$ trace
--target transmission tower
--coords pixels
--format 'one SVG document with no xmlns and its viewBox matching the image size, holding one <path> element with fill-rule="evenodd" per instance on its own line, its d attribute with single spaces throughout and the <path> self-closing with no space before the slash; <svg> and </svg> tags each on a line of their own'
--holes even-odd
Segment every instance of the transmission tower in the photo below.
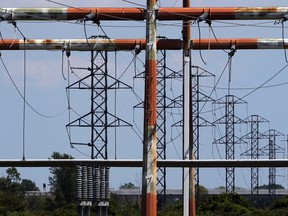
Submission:
<svg viewBox="0 0 288 216">
<path fill-rule="evenodd" d="M 263 134 L 259 131 L 260 123 L 268 123 L 269 121 L 265 119 L 258 115 L 251 115 L 251 116 L 247 118 L 244 120 L 250 127 L 250 132 L 242 137 L 241 139 L 249 139 L 251 144 L 251 148 L 248 150 L 242 153 L 241 156 L 250 156 L 252 160 L 254 160 L 258 159 L 266 153 L 259 149 L 261 148 L 260 147 L 259 140 L 265 138 Z M 251 167 L 251 199 L 254 204 L 257 205 L 258 198 L 259 192 L 259 168 L 257 167 Z"/>
<path fill-rule="evenodd" d="M 200 148 L 199 150 L 200 142 L 200 129 L 201 127 L 212 126 L 212 123 L 203 118 L 200 114 L 200 104 L 210 102 L 215 100 L 212 99 L 207 95 L 200 91 L 200 78 L 214 77 L 214 75 L 207 71 L 197 66 L 192 66 L 192 116 L 193 128 L 192 126 L 193 134 L 193 151 L 194 159 L 196 160 L 200 159 Z M 199 201 L 199 186 L 200 178 L 199 167 L 195 168 L 194 167 L 195 189 L 196 201 Z"/>
<path fill-rule="evenodd" d="M 168 97 L 167 92 L 167 84 L 166 86 L 167 79 L 171 79 L 182 78 L 179 72 L 177 72 L 167 67 L 166 58 L 167 55 L 166 50 L 157 50 L 157 86 L 156 93 L 157 119 L 156 126 L 157 140 L 156 144 L 157 146 L 157 159 L 162 159 L 162 160 L 166 159 L 166 154 L 167 132 L 167 108 L 182 108 L 182 101 L 178 99 L 172 99 Z M 157 208 L 161 208 L 165 205 L 166 201 L 166 167 L 157 167 L 157 179 L 156 183 L 157 191 Z M 145 74 L 142 72 L 138 74 L 133 78 L 144 78 Z M 136 108 L 144 108 L 143 101 L 133 107 Z M 165 40 L 167 38 L 157 37 Z"/>
<path fill-rule="evenodd" d="M 127 122 L 122 120 L 109 112 L 108 107 L 108 90 L 115 89 L 129 89 L 131 87 L 109 75 L 108 70 L 108 51 L 96 51 L 98 52 L 91 51 L 91 66 L 85 69 L 88 70 L 89 74 L 73 83 L 68 86 L 67 89 L 69 91 L 73 89 L 82 90 L 89 90 L 91 102 L 90 107 L 90 111 L 86 114 L 70 122 L 67 126 L 71 145 L 74 146 L 78 145 L 90 147 L 91 151 L 90 156 L 91 159 L 108 159 L 108 127 L 132 126 Z M 94 167 L 91 174 L 87 172 L 87 168 L 84 167 L 81 173 L 79 170 L 75 173 L 82 174 L 82 183 L 85 182 L 88 176 L 94 176 L 94 193 L 90 200 L 96 205 L 97 211 L 97 215 L 107 215 L 107 212 L 109 204 L 109 167 Z M 88 133 L 90 133 L 90 141 L 88 140 L 75 142 L 72 137 L 71 128 L 75 127 L 84 129 Z M 82 197 L 79 201 L 80 205 L 83 204 L 87 196 Z M 84 186 L 81 190 L 86 190 Z M 79 181 L 80 176 L 76 177 Z M 83 192 L 84 195 L 87 192 Z"/>
<path fill-rule="evenodd" d="M 190 7 L 190 0 L 185 0 L 183 6 L 188 8 L 165 8 L 161 7 L 157 8 L 157 4 L 156 0 L 148 0 L 146 8 L 139 7 L 135 8 L 52 8 L 19 8 L 3 9 L 0 15 L 1 21 L 11 21 L 15 25 L 16 20 L 41 20 L 39 21 L 74 20 L 82 21 L 90 20 L 97 22 L 104 20 L 135 20 L 142 21 L 146 20 L 146 42 L 142 43 L 146 45 L 145 96 L 143 154 L 143 160 L 142 203 L 142 215 L 156 215 L 156 133 L 156 51 L 157 47 L 156 34 L 156 28 L 158 21 L 165 20 L 180 20 L 189 21 L 197 18 L 205 20 L 261 20 L 265 19 L 276 20 L 283 22 L 287 20 L 287 8 L 283 7 L 272 7 L 266 8 L 260 7 L 220 8 L 194 8 Z M 71 142 L 73 145 L 80 144 L 88 145 L 91 149 L 91 159 L 102 158 L 107 159 L 107 127 L 112 126 L 108 120 L 107 104 L 103 103 L 104 107 L 101 107 L 102 101 L 107 99 L 107 94 L 105 95 L 100 89 L 107 89 L 107 85 L 96 90 L 93 81 L 91 81 L 92 85 L 88 86 L 83 83 L 76 84 L 78 89 L 91 89 L 91 100 L 100 100 L 91 103 L 91 111 L 87 114 L 68 124 L 68 128 L 75 127 L 88 128 L 91 137 L 91 141 L 79 143 Z M 242 49 L 244 44 L 247 49 L 283 49 L 283 45 L 288 43 L 281 39 L 272 40 L 268 39 L 217 39 L 199 39 L 197 44 L 197 40 L 193 40 L 193 49 L 229 49 L 232 43 L 236 49 Z M 217 142 L 226 144 L 226 158 L 230 159 L 234 159 L 234 145 L 237 141 L 234 135 L 234 124 L 239 123 L 234 114 L 234 110 L 235 98 L 229 94 L 222 103 L 226 105 L 226 112 L 223 119 L 219 119 L 218 123 L 226 125 L 226 135 Z M 188 121 L 192 122 L 190 112 L 186 112 L 189 107 L 188 98 L 190 101 L 190 86 L 188 85 L 191 79 L 184 79 L 187 93 L 184 99 L 184 115 L 188 113 L 187 118 L 184 116 L 183 126 L 189 130 L 184 130 L 185 148 L 189 150 L 192 144 Z M 29 44 L 24 39 L 24 49 L 38 49 L 41 42 L 47 43 L 44 49 L 62 49 L 63 42 L 56 46 L 49 40 L 29 40 Z M 234 169 L 226 168 L 226 178 L 230 184 L 225 187 L 234 190 Z M 100 49 L 104 49 L 116 50 L 116 43 L 121 42 L 119 48 L 123 48 L 122 40 L 109 40 L 109 43 Z M 22 49 L 14 38 L 7 43 L 2 43 L 2 47 L 11 49 Z M 90 182 L 88 167 L 86 177 L 86 167 L 83 167 L 82 178 L 84 182 Z M 76 50 L 92 49 L 87 44 L 87 39 L 84 39 L 81 46 L 76 46 Z M 191 63 L 190 55 L 184 55 L 185 67 Z M 190 38 L 184 44 L 186 52 L 190 46 Z M 172 43 L 180 49 L 183 49 L 183 43 Z M 189 205 L 185 196 L 186 200 L 183 203 L 183 209 Z M 114 122 L 115 126 L 120 124 L 120 120 L 116 118 Z M 92 66 L 89 70 L 92 73 L 98 70 Z M 99 49 L 99 44 L 95 43 L 94 49 Z M 186 72 L 190 70 L 189 66 L 184 68 Z M 190 27 L 190 23 L 185 22 L 186 27 Z M 190 159 L 191 153 L 189 151 L 189 157 L 184 158 Z M 191 74 L 189 73 L 184 73 L 185 76 Z M 11 43 L 11 47 L 6 45 Z M 188 140 L 186 135 L 190 136 Z M 86 183 L 84 185 L 86 191 Z M 189 34 L 182 34 L 185 36 Z M 101 95 L 99 98 L 97 94 Z"/>
<path fill-rule="evenodd" d="M 268 152 L 269 159 L 276 159 L 277 153 L 281 153 L 284 154 L 285 150 L 284 148 L 278 145 L 277 144 L 277 137 L 281 136 L 285 138 L 284 134 L 281 133 L 276 130 L 272 129 L 271 129 L 264 133 L 264 135 L 268 140 L 268 145 L 265 146 L 261 149 L 264 151 Z M 269 198 L 271 202 L 275 199 L 276 191 L 276 167 L 269 167 L 268 182 L 269 180 Z"/>
<path fill-rule="evenodd" d="M 246 103 L 246 102 L 239 98 L 233 95 L 226 95 L 226 96 L 222 98 L 215 102 L 215 104 L 224 105 L 225 105 L 225 115 L 214 122 L 214 124 L 224 124 L 225 126 L 225 135 L 212 143 L 217 144 L 225 144 L 225 149 L 226 159 L 229 160 L 235 159 L 235 144 L 239 144 L 242 143 L 241 139 L 236 136 L 235 133 L 235 124 L 239 124 L 243 123 L 243 120 L 235 116 L 235 105 L 237 104 L 241 104 Z M 235 168 L 233 167 L 227 167 L 226 170 L 226 193 L 234 193 L 235 189 Z"/>
<path fill-rule="evenodd" d="M 166 88 L 166 50 L 158 50 L 157 53 L 157 105 L 156 103 L 157 109 L 157 122 L 156 126 L 157 140 L 157 159 L 166 160 L 166 133 L 167 135 L 166 128 L 167 124 L 166 123 L 166 112 L 167 104 L 166 106 L 167 101 Z M 157 167 L 157 180 L 156 184 L 157 188 L 157 208 L 161 208 L 165 205 L 166 199 L 166 167 Z"/>
</svg>

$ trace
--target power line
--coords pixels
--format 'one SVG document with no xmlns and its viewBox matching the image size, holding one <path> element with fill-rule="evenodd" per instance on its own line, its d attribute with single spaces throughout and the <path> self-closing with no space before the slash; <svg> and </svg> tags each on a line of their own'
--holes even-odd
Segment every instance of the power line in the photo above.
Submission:
<svg viewBox="0 0 288 216">
<path fill-rule="evenodd" d="M 262 88 L 262 87 L 273 79 L 286 69 L 288 66 L 288 64 L 287 64 L 282 68 L 275 74 L 262 84 L 261 85 L 250 92 L 241 97 L 241 99 L 248 97 L 250 95 L 256 91 Z"/>
<path fill-rule="evenodd" d="M 243 91 L 252 90 L 260 87 L 231 87 L 230 90 L 237 91 Z M 279 83 L 275 84 L 267 85 L 262 86 L 261 89 L 270 88 L 278 87 L 281 86 L 286 85 L 288 84 L 288 80 L 287 82 Z M 225 90 L 229 89 L 226 87 L 216 87 L 216 89 Z M 203 85 L 202 83 L 201 87 L 210 88 L 214 88 L 213 86 Z"/>
<path fill-rule="evenodd" d="M 223 69 L 220 75 L 220 76 L 217 81 L 209 95 L 208 98 L 210 98 L 213 93 L 214 92 L 222 77 L 225 71 L 229 64 L 229 60 L 231 57 L 232 56 L 228 56 L 228 60 Z M 206 101 L 201 108 L 200 111 L 201 112 L 207 103 L 207 101 Z"/>
<path fill-rule="evenodd" d="M 26 99 L 17 86 L 10 73 L 2 57 L 2 53 L 0 53 L 0 59 L 3 66 L 5 70 L 5 71 L 7 74 L 13 85 L 20 96 L 31 109 L 32 110 L 37 114 L 42 117 L 47 118 L 54 118 L 58 117 L 64 113 L 65 113 L 67 109 L 66 109 L 60 113 L 56 115 L 51 116 L 43 114 L 36 110 Z"/>
<path fill-rule="evenodd" d="M 129 3 L 137 6 L 146 7 L 146 6 L 141 4 L 130 1 L 126 0 L 121 0 L 121 1 Z"/>
</svg>

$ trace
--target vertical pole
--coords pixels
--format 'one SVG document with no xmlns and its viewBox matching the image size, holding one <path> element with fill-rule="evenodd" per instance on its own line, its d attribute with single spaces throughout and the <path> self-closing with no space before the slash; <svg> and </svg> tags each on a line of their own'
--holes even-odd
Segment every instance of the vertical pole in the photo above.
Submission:
<svg viewBox="0 0 288 216">
<path fill-rule="evenodd" d="M 190 88 L 189 89 L 190 83 L 190 78 L 189 73 L 186 72 L 189 71 L 190 63 L 190 58 L 188 57 L 184 57 L 184 74 L 183 78 L 184 78 L 183 86 L 184 90 L 183 95 L 184 102 L 183 105 L 183 160 L 189 160 L 190 149 L 189 148 L 189 138 L 190 140 L 189 129 L 190 126 L 189 121 L 190 119 L 189 114 L 190 116 L 189 110 L 190 102 L 189 98 Z M 186 168 L 183 168 L 183 193 L 182 191 L 183 197 L 183 216 L 188 216 L 189 214 L 189 195 L 190 187 L 189 189 L 190 179 L 190 171 L 188 167 L 184 167 Z"/>
<path fill-rule="evenodd" d="M 156 10 L 156 0 L 147 0 L 146 25 L 146 48 L 145 73 L 145 88 L 144 111 L 144 130 L 143 153 L 143 161 L 142 184 L 142 208 L 141 210 L 142 216 L 156 216 L 157 211 L 156 202 L 156 135 L 156 68 Z"/>
<path fill-rule="evenodd" d="M 91 105 L 90 109 L 91 115 L 91 139 L 90 143 L 91 147 L 91 159 L 95 159 L 94 152 L 94 120 L 94 51 L 91 51 L 90 61 L 91 65 L 91 74 L 90 72 L 91 80 L 91 96 L 90 94 Z"/>
<path fill-rule="evenodd" d="M 193 135 L 192 131 L 193 125 L 192 116 L 192 100 L 191 93 L 192 89 L 191 74 L 191 56 L 190 47 L 191 31 L 190 27 L 191 21 L 189 20 L 183 20 L 183 39 L 184 43 L 183 54 L 183 98 L 184 101 L 183 106 L 183 159 L 186 160 L 193 159 Z M 183 168 L 183 216 L 196 216 L 195 197 L 194 172 L 194 170 L 192 167 L 190 168 Z M 190 8 L 190 0 L 183 0 L 183 8 Z"/>
</svg>

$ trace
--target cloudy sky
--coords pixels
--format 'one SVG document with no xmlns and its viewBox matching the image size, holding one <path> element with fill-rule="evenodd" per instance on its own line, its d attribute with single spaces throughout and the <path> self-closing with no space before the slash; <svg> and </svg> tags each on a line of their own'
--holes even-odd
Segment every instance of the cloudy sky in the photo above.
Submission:
<svg viewBox="0 0 288 216">
<path fill-rule="evenodd" d="M 67 109 L 68 105 L 66 92 L 67 82 L 62 75 L 67 78 L 68 70 L 66 56 L 63 62 L 61 51 L 26 51 L 27 77 L 27 100 L 32 107 L 43 115 L 56 118 L 43 117 L 27 107 L 25 129 L 25 158 L 47 158 L 55 151 L 64 152 L 70 154 L 76 158 L 87 158 L 89 154 L 89 148 L 71 149 L 65 126 L 69 121 Z M 125 90 L 117 91 L 117 106 L 113 103 L 115 95 L 111 93 L 110 109 L 123 119 L 134 124 L 133 130 L 129 128 L 120 128 L 116 133 L 116 149 L 115 145 L 115 129 L 109 131 L 109 158 L 114 158 L 116 153 L 117 158 L 141 158 L 142 152 L 141 138 L 142 134 L 142 109 L 134 110 L 133 106 L 140 102 L 138 97 L 143 95 L 143 82 L 138 79 L 132 79 L 134 75 L 143 71 L 144 52 L 140 53 L 138 61 L 133 61 L 133 53 L 129 52 L 109 53 L 109 70 L 114 75 L 116 70 L 119 76 L 123 73 L 121 79 L 133 87 L 134 92 Z M 238 97 L 242 97 L 269 79 L 287 65 L 284 50 L 258 50 L 252 51 L 238 50 L 233 58 L 232 63 L 232 93 Z M 1 64 L 0 69 L 0 97 L 2 101 L 0 108 L 0 158 L 7 159 L 21 159 L 23 154 L 23 101 L 8 77 L 7 72 Z M 286 95 L 288 78 L 286 69 L 266 84 L 274 87 L 260 89 L 245 98 L 246 104 L 239 107 L 236 114 L 243 119 L 255 113 L 271 121 L 269 125 L 263 125 L 263 132 L 270 128 L 278 130 L 283 134 L 287 134 L 287 102 Z M 230 37 L 282 38 L 282 26 L 272 21 L 260 21 L 237 21 L 213 22 L 212 26 L 217 38 Z M 17 26 L 27 39 L 40 38 L 60 38 L 64 39 L 77 38 L 85 39 L 85 34 L 83 24 L 72 22 L 32 22 L 17 22 Z M 0 8 L 35 7 L 62 7 L 66 5 L 73 7 L 139 7 L 145 5 L 145 1 L 134 1 L 137 5 L 118 0 L 97 1 L 93 0 L 80 1 L 74 0 L 64 1 L 0 0 Z M 111 38 L 145 38 L 145 22 L 101 22 L 101 29 L 94 25 L 87 25 L 87 36 L 105 34 Z M 208 78 L 204 80 L 201 88 L 205 93 L 209 94 L 213 85 L 222 72 L 227 62 L 227 53 L 221 51 L 192 51 L 192 57 L 193 65 L 197 65 L 214 74 L 216 79 Z M 24 51 L 1 51 L 2 57 L 9 73 L 22 93 L 23 91 Z M 211 128 L 201 129 L 201 159 L 225 158 L 223 145 L 212 145 L 213 140 L 223 136 L 223 131 L 215 133 Z M 287 2 L 282 0 L 270 1 L 256 0 L 252 2 L 248 0 L 237 1 L 225 0 L 218 1 L 196 0 L 190 3 L 196 7 L 268 6 L 286 6 Z M 139 184 L 141 169 L 112 169 L 111 185 L 116 188 L 129 181 Z M 222 169 L 216 170 L 201 170 L 201 184 L 211 188 L 225 184 L 223 180 L 224 173 Z M 171 38 L 181 39 L 181 21 L 167 22 L 163 21 L 157 25 L 157 34 Z M 167 150 L 167 155 L 169 159 L 181 157 L 181 140 L 172 138 L 177 137 L 179 130 L 169 127 Z M 40 188 L 42 183 L 47 182 L 48 170 L 42 169 L 20 169 L 24 179 L 29 178 L 35 181 Z M 75 91 L 71 93 L 72 106 L 83 114 L 89 107 L 89 99 Z M 89 67 L 90 58 L 89 53 L 83 53 L 73 52 L 69 60 L 73 67 Z M 0 26 L 1 33 L 5 39 L 22 38 L 21 34 L 10 23 L 2 22 Z M 181 70 L 181 52 L 170 51 L 168 55 L 168 67 L 176 71 Z M 192 38 L 199 38 L 199 31 L 202 38 L 214 37 L 205 23 L 201 23 L 199 29 L 196 24 L 192 26 Z M 249 175 L 249 169 L 238 169 L 236 178 L 237 185 L 250 188 Z M 223 76 L 219 81 L 217 93 L 212 95 L 216 99 L 224 96 L 227 92 L 224 88 L 228 87 L 228 72 L 226 69 Z M 180 173 L 180 169 L 170 169 L 168 173 L 167 187 L 180 187 L 180 181 L 177 177 Z M 169 81 L 168 87 L 170 96 L 180 94 L 181 88 L 181 80 Z M 163 0 L 158 2 L 159 7 L 181 6 L 181 0 Z M 169 124 L 180 119 L 179 110 L 168 110 Z M 278 182 L 287 187 L 285 170 L 280 170 Z M 205 118 L 211 121 L 221 117 L 221 112 L 205 114 Z M 249 149 L 249 145 L 240 145 L 236 150 L 236 157 L 240 157 L 241 153 Z M 261 175 L 260 184 L 267 184 L 267 170 L 263 169 Z M 245 125 L 237 128 L 237 134 L 244 135 L 248 130 Z M 80 77 L 86 75 L 87 71 L 75 71 Z M 213 107 L 210 103 L 203 109 L 209 111 Z M 76 136 L 86 136 L 75 131 Z M 0 174 L 4 175 L 6 170 L 2 169 Z M 211 172 L 215 181 L 211 182 Z M 266 145 L 264 140 L 261 146 Z M 205 65 L 200 56 L 205 60 Z"/>
</svg>

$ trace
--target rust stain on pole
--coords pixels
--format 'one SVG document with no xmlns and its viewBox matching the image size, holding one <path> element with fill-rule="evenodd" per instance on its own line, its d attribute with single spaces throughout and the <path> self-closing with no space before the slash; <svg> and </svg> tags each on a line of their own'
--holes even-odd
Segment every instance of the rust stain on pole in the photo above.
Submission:
<svg viewBox="0 0 288 216">
<path fill-rule="evenodd" d="M 86 39 L 26 39 L 24 44 L 24 39 L 4 39 L 0 41 L 0 50 L 63 50 L 67 44 L 71 51 L 91 51 L 91 49 L 101 51 L 123 51 L 134 50 L 136 45 L 140 45 L 140 50 L 146 49 L 146 39 L 89 39 L 88 43 Z M 288 39 L 284 39 L 284 44 L 283 39 L 279 38 L 228 38 L 210 39 L 202 38 L 201 40 L 197 39 L 190 40 L 191 49 L 196 50 L 209 50 L 230 49 L 231 45 L 235 45 L 237 49 L 279 49 L 288 48 Z M 162 50 L 182 50 L 184 42 L 178 39 L 156 39 L 157 49 Z"/>
<path fill-rule="evenodd" d="M 158 13 L 158 19 L 161 20 L 192 20 L 196 19 L 202 14 L 209 11 L 209 9 L 201 8 L 159 8 Z"/>
<path fill-rule="evenodd" d="M 211 50 L 226 49 L 230 49 L 232 44 L 236 46 L 236 49 L 258 49 L 258 39 L 254 38 L 244 38 L 242 39 L 200 39 L 202 40 L 197 39 L 193 39 L 191 43 L 192 48 L 193 50 L 197 50 L 201 49 L 202 50 L 206 50 L 210 49 Z M 283 42 L 281 46 L 278 47 L 283 49 Z"/>
<path fill-rule="evenodd" d="M 12 15 L 6 20 L 73 20 L 84 19 L 88 14 L 93 13 L 95 14 L 95 20 L 125 20 L 129 21 L 134 20 L 145 20 L 145 16 L 146 12 L 144 8 L 2 8 L 0 11 L 0 15 L 7 13 Z M 195 8 L 190 6 L 183 8 L 159 8 L 157 11 L 157 19 L 162 20 L 188 20 L 186 19 L 195 20 L 203 13 L 207 13 L 208 15 L 207 19 L 214 20 L 257 20 L 270 19 L 274 20 L 281 19 L 288 13 L 288 7 L 219 7 Z"/>
<path fill-rule="evenodd" d="M 31 50 L 63 50 L 68 44 L 70 51 L 89 51 L 93 50 L 104 51 L 127 51 L 134 50 L 137 44 L 140 50 L 146 50 L 146 39 L 87 39 L 89 40 L 83 39 L 26 39 L 24 44 L 24 40 L 20 39 L 4 39 L 0 41 L 0 50 L 24 50 L 22 49 Z M 182 50 L 182 41 L 179 39 L 159 39 L 156 41 L 157 45 L 157 49 L 166 50 Z"/>
<path fill-rule="evenodd" d="M 144 111 L 144 130 L 143 153 L 143 159 L 144 163 L 142 175 L 142 196 L 141 211 L 142 216 L 156 216 L 157 210 L 156 201 L 157 203 L 156 178 L 156 170 L 157 166 L 156 153 L 156 89 L 156 43 L 156 0 L 147 0 L 146 25 L 146 43 L 145 78 L 145 88 Z"/>
<path fill-rule="evenodd" d="M 96 15 L 95 19 L 98 20 L 132 20 L 144 20 L 145 18 L 145 10 L 142 8 L 69 8 L 68 10 L 68 14 L 67 18 L 70 20 L 83 18 L 90 13 L 95 13 Z"/>
</svg>

